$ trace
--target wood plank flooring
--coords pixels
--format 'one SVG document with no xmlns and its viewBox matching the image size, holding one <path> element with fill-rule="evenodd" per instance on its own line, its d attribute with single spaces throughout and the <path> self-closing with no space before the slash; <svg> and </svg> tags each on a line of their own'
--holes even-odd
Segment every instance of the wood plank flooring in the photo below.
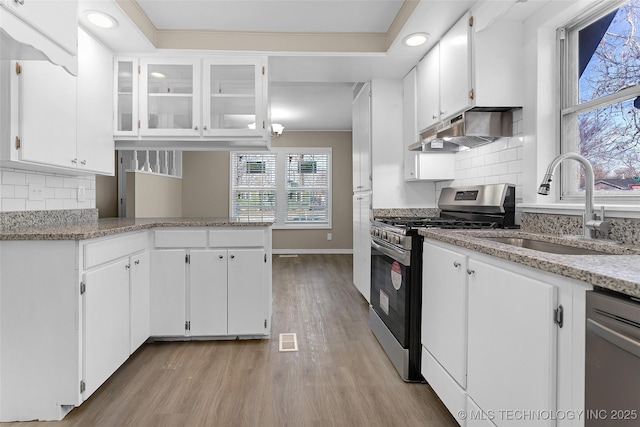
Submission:
<svg viewBox="0 0 640 427">
<path fill-rule="evenodd" d="M 403 382 L 367 326 L 368 306 L 352 283 L 352 257 L 348 255 L 301 255 L 297 257 L 273 257 L 273 305 L 272 338 L 268 340 L 148 343 L 143 345 L 91 398 L 75 409 L 61 422 L 2 423 L 16 427 L 47 426 L 261 426 L 365 426 L 370 427 L 411 426 L 434 427 L 458 426 L 455 421 L 427 384 Z M 300 351 L 285 353 L 278 352 L 278 333 L 296 332 Z"/>
</svg>

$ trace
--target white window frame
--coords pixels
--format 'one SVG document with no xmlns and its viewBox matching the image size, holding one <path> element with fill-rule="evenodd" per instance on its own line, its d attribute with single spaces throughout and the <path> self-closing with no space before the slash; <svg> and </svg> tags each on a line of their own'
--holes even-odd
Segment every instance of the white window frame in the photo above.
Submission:
<svg viewBox="0 0 640 427">
<path fill-rule="evenodd" d="M 332 229 L 332 200 L 333 196 L 332 185 L 332 149 L 329 147 L 272 147 L 271 152 L 276 154 L 276 210 L 275 221 L 273 224 L 273 229 Z M 327 221 L 320 222 L 316 221 L 304 222 L 306 221 L 287 222 L 286 217 L 287 213 L 286 209 L 287 203 L 286 170 L 286 165 L 288 156 L 294 154 L 323 154 L 328 156 L 328 192 Z M 230 197 L 229 208 L 230 216 L 233 216 L 234 204 L 234 180 L 231 176 L 230 183 Z M 240 154 L 260 154 L 260 152 L 238 151 L 232 151 L 230 157 L 230 172 L 232 172 L 235 155 Z"/>
<path fill-rule="evenodd" d="M 574 127 L 565 125 L 566 121 L 571 120 L 572 114 L 577 120 L 577 114 L 598 108 L 602 108 L 640 95 L 640 85 L 624 89 L 612 94 L 587 102 L 579 103 L 577 93 L 578 89 L 576 67 L 578 60 L 577 38 L 578 30 L 587 26 L 627 2 L 629 0 L 618 0 L 607 2 L 596 7 L 581 15 L 558 30 L 558 35 L 560 66 L 559 72 L 561 92 L 559 109 L 560 115 L 560 149 L 562 153 L 571 152 L 578 152 L 578 135 L 573 131 Z M 584 203 L 584 191 L 573 191 L 575 181 L 578 177 L 578 163 L 572 162 L 561 165 L 561 190 L 558 195 L 562 202 L 573 203 Z M 636 205 L 640 204 L 640 192 L 602 191 L 594 191 L 595 201 L 600 204 L 615 204 Z"/>
</svg>

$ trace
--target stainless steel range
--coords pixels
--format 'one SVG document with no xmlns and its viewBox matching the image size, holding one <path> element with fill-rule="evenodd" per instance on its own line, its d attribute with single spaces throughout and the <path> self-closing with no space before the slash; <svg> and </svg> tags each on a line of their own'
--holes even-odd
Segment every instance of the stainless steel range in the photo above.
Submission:
<svg viewBox="0 0 640 427">
<path fill-rule="evenodd" d="M 515 211 L 515 186 L 507 184 L 492 184 L 457 188 L 449 187 L 442 190 L 438 204 L 441 211 L 440 216 L 426 218 L 404 217 L 378 217 L 371 221 L 371 305 L 369 313 L 369 324 L 373 332 L 401 376 L 406 381 L 423 381 L 420 371 L 420 338 L 422 287 L 422 249 L 423 239 L 419 232 L 421 228 L 477 229 L 513 228 Z"/>
</svg>

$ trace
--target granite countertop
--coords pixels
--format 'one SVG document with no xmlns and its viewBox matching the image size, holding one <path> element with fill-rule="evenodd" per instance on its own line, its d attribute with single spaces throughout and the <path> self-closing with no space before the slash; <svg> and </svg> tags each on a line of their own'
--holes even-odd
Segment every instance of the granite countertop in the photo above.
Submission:
<svg viewBox="0 0 640 427">
<path fill-rule="evenodd" d="M 112 219 L 104 219 L 82 223 L 64 224 L 40 226 L 34 225 L 30 226 L 18 227 L 0 232 L 0 240 L 81 240 L 112 235 L 158 227 L 260 227 L 271 226 L 273 222 L 253 222 L 241 221 L 231 218 L 160 218 L 126 219 L 114 218 Z"/>
<path fill-rule="evenodd" d="M 514 230 L 462 230 L 424 229 L 419 233 L 426 237 L 535 268 L 640 298 L 640 248 L 636 246 L 622 245 L 613 245 L 606 242 L 583 240 L 545 234 L 540 234 Z M 570 255 L 549 253 L 482 239 L 484 237 L 507 237 L 526 238 L 602 251 L 606 255 Z"/>
</svg>

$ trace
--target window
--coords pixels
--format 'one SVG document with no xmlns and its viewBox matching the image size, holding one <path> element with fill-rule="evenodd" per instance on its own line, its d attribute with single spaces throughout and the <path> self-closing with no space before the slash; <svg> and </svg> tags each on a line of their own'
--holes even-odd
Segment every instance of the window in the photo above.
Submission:
<svg viewBox="0 0 640 427">
<path fill-rule="evenodd" d="M 640 121 L 640 24 L 640 0 L 606 2 L 608 8 L 598 10 L 580 19 L 559 31 L 562 60 L 561 140 L 563 152 L 578 152 L 589 160 L 595 169 L 596 197 L 602 198 L 635 201 L 640 200 Z M 565 162 L 562 172 L 562 199 L 570 199 L 580 196 L 584 190 L 584 173 L 577 163 Z"/>
<path fill-rule="evenodd" d="M 269 153 L 257 153 L 235 152 L 231 155 L 231 172 L 232 176 L 231 193 L 231 216 L 248 221 L 274 221 L 275 228 L 330 228 L 331 212 L 331 148 L 275 148 Z"/>
</svg>

